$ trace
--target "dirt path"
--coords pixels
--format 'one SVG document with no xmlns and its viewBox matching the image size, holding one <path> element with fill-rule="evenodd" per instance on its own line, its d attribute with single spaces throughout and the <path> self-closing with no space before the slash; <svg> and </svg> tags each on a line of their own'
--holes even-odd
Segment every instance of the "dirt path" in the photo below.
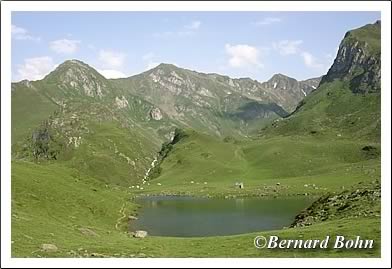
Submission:
<svg viewBox="0 0 392 269">
<path fill-rule="evenodd" d="M 125 213 L 125 202 L 120 209 L 119 212 L 121 215 L 121 217 L 117 219 L 115 226 L 115 229 L 118 230 L 119 230 L 119 226 L 121 223 L 123 219 L 127 217 Z"/>
</svg>

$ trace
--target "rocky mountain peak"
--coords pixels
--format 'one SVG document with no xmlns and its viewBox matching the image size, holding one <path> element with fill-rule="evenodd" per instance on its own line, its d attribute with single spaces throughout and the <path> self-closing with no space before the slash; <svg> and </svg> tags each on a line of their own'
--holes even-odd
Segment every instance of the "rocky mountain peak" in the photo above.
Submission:
<svg viewBox="0 0 392 269">
<path fill-rule="evenodd" d="M 287 89 L 292 88 L 293 84 L 297 84 L 297 80 L 293 78 L 287 76 L 280 73 L 274 75 L 265 83 L 267 84 L 275 89 L 278 88 L 286 90 Z"/>
<path fill-rule="evenodd" d="M 369 24 L 357 29 L 347 32 L 339 47 L 338 52 L 333 64 L 329 70 L 326 76 L 322 78 L 322 83 L 326 82 L 330 82 L 336 79 L 340 79 L 344 81 L 348 81 L 350 85 L 350 89 L 355 93 L 373 93 L 380 92 L 381 74 L 381 22 L 379 20 L 373 24 Z"/>
<path fill-rule="evenodd" d="M 61 64 L 53 71 L 46 76 L 44 80 L 52 83 L 56 83 L 59 87 L 69 89 L 73 89 L 77 91 L 82 94 L 86 95 L 90 97 L 96 97 L 100 98 L 104 96 L 107 92 L 109 86 L 105 78 L 93 68 L 87 64 L 83 62 L 78 60 L 72 59 L 73 60 L 68 60 Z"/>
</svg>

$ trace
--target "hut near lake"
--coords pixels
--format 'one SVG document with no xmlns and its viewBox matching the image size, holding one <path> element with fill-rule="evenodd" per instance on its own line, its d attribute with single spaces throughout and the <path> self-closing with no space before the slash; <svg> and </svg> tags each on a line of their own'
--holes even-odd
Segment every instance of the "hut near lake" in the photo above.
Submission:
<svg viewBox="0 0 392 269">
<path fill-rule="evenodd" d="M 237 188 L 242 189 L 244 188 L 244 183 L 242 182 L 236 182 L 235 185 Z"/>
</svg>

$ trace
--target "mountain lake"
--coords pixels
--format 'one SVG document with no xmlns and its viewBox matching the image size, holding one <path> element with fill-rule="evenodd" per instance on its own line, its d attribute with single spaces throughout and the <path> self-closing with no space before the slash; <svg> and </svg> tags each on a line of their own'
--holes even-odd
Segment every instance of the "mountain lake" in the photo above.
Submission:
<svg viewBox="0 0 392 269">
<path fill-rule="evenodd" d="M 129 228 L 131 231 L 140 230 L 147 231 L 149 235 L 158 236 L 187 237 L 216 236 L 231 235 L 269 230 L 277 230 L 289 226 L 294 221 L 294 217 L 307 207 L 311 205 L 312 201 L 309 197 L 293 198 L 234 198 L 230 199 L 216 198 L 206 198 L 175 196 L 151 196 L 139 198 L 136 201 L 141 207 L 139 211 L 138 219 L 131 222 Z"/>
</svg>

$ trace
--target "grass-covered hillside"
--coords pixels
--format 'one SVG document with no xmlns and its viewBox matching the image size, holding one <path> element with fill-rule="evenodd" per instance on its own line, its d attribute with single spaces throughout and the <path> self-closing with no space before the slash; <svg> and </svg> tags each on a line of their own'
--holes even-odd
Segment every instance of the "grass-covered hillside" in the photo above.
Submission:
<svg viewBox="0 0 392 269">
<path fill-rule="evenodd" d="M 137 214 L 137 205 L 129 201 L 129 197 L 135 194 L 123 187 L 107 186 L 101 182 L 91 178 L 80 176 L 77 170 L 64 167 L 56 164 L 46 165 L 40 165 L 18 161 L 12 163 L 12 227 L 11 244 L 13 257 L 124 257 L 128 258 L 139 257 L 375 257 L 380 255 L 380 243 L 376 241 L 374 250 L 342 251 L 330 249 L 321 251 L 277 250 L 256 249 L 253 244 L 254 237 L 260 235 L 268 236 L 272 234 L 277 235 L 282 238 L 323 239 L 328 235 L 332 236 L 344 234 L 348 238 L 355 238 L 359 233 L 364 238 L 378 238 L 380 234 L 380 219 L 372 216 L 353 216 L 349 218 L 337 218 L 327 222 L 316 223 L 310 226 L 281 230 L 231 236 L 192 238 L 150 237 L 143 239 L 134 238 L 127 233 L 127 223 L 128 217 Z M 357 224 L 353 230 L 353 220 Z M 51 244 L 51 248 L 43 244 Z"/>
<path fill-rule="evenodd" d="M 159 171 L 159 175 L 149 180 L 150 185 L 145 186 L 143 193 L 183 194 L 222 196 L 260 196 L 271 195 L 275 196 L 286 195 L 318 195 L 329 192 L 337 192 L 354 184 L 363 181 L 372 181 L 380 178 L 380 145 L 368 141 L 348 139 L 341 137 L 331 139 L 327 137 L 297 136 L 279 136 L 268 138 L 239 141 L 229 137 L 221 140 L 208 136 L 189 131 L 185 137 L 175 144 L 167 156 L 155 169 Z M 244 182 L 244 189 L 239 189 L 235 186 L 235 182 Z"/>
</svg>

